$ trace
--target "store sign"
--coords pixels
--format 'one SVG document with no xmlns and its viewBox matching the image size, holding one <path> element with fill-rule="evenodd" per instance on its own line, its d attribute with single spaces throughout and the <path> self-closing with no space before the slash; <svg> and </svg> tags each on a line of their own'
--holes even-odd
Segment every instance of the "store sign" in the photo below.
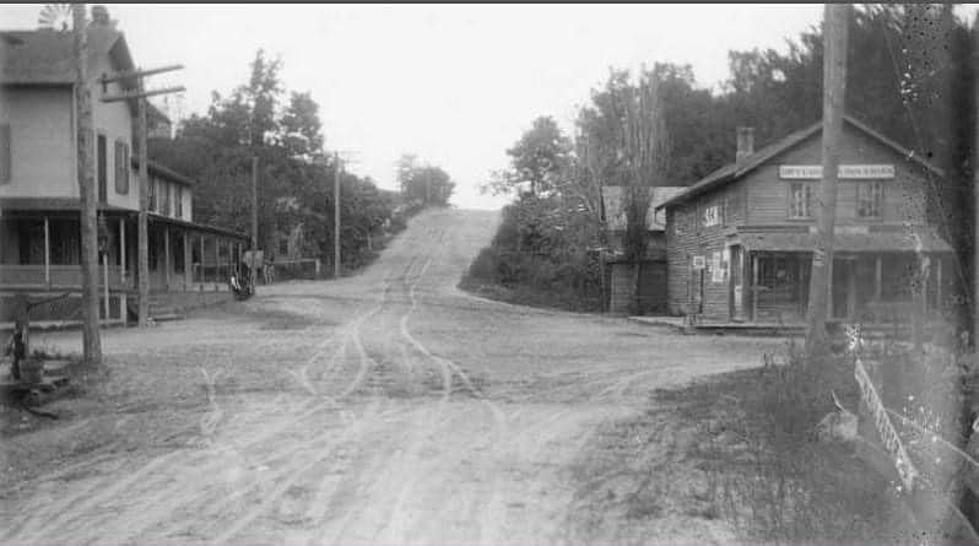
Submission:
<svg viewBox="0 0 979 546">
<path fill-rule="evenodd" d="M 895 167 L 891 164 L 869 164 L 861 165 L 838 165 L 838 177 L 842 179 L 893 179 L 895 175 Z M 822 165 L 779 165 L 779 177 L 783 179 L 801 180 L 822 178 Z"/>
</svg>

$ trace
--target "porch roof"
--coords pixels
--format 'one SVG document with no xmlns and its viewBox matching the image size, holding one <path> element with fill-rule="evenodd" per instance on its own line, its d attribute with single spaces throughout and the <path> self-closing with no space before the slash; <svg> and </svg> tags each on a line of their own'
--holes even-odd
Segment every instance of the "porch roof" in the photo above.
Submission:
<svg viewBox="0 0 979 546">
<path fill-rule="evenodd" d="M 76 198 L 34 197 L 10 197 L 6 198 L 0 198 L 0 214 L 9 211 L 42 211 L 46 212 L 69 211 L 75 212 L 80 211 L 80 200 Z M 103 204 L 96 205 L 100 211 L 121 212 L 132 212 L 130 209 Z"/>
<path fill-rule="evenodd" d="M 914 236 L 904 232 L 837 233 L 834 239 L 834 252 L 953 252 L 951 246 L 940 237 L 932 227 L 914 227 Z M 815 248 L 818 241 L 818 235 L 814 233 L 755 232 L 738 234 L 742 244 L 748 251 L 759 251 L 811 252 Z"/>
<path fill-rule="evenodd" d="M 249 241 L 249 236 L 232 230 L 211 225 L 192 222 L 165 216 L 150 212 L 147 215 L 149 221 L 153 222 L 169 224 L 192 230 L 205 232 L 245 241 Z"/>
</svg>

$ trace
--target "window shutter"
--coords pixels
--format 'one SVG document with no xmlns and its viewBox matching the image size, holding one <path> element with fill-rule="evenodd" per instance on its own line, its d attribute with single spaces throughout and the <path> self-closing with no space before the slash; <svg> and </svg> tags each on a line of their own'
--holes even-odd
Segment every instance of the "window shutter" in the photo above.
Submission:
<svg viewBox="0 0 979 546">
<path fill-rule="evenodd" d="M 9 183 L 12 175 L 11 160 L 12 156 L 11 151 L 11 132 L 9 124 L 4 124 L 0 126 L 0 183 Z"/>
</svg>

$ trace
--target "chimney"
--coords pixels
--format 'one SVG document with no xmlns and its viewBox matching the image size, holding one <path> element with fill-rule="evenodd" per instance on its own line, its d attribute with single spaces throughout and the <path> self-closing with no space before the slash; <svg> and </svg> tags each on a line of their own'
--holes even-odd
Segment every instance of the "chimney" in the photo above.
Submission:
<svg viewBox="0 0 979 546">
<path fill-rule="evenodd" d="M 746 157 L 754 153 L 754 127 L 738 126 L 737 129 L 737 142 L 736 161 L 740 161 Z"/>
<path fill-rule="evenodd" d="M 112 26 L 106 6 L 102 5 L 94 5 L 91 9 L 92 24 L 99 26 Z"/>
</svg>

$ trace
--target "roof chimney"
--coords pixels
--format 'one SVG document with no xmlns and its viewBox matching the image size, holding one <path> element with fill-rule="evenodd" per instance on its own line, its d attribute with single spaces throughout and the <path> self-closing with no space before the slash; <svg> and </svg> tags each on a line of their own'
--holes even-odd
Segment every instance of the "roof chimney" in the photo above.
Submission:
<svg viewBox="0 0 979 546">
<path fill-rule="evenodd" d="M 746 157 L 754 153 L 754 127 L 738 126 L 737 129 L 737 142 L 736 161 L 740 161 Z"/>
<path fill-rule="evenodd" d="M 92 25 L 105 26 L 111 26 L 108 10 L 105 5 L 95 5 L 91 7 Z"/>
</svg>

